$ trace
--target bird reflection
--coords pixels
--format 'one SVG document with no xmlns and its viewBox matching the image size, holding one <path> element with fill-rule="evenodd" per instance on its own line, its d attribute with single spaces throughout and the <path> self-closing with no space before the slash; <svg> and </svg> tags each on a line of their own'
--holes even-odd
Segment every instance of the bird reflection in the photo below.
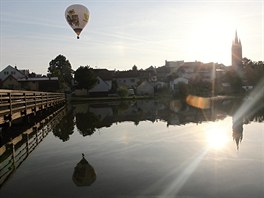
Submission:
<svg viewBox="0 0 264 198">
<path fill-rule="evenodd" d="M 94 182 L 96 179 L 96 174 L 94 169 L 88 162 L 85 158 L 84 154 L 82 154 L 82 158 L 79 163 L 78 163 L 74 169 L 74 172 L 72 177 L 73 181 L 76 185 L 77 186 L 89 186 L 94 183 Z"/>
</svg>

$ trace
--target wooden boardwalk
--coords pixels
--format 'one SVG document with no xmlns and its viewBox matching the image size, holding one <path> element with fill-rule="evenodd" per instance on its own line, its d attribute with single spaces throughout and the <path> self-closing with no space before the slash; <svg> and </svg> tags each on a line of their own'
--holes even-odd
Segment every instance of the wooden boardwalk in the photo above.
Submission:
<svg viewBox="0 0 264 198">
<path fill-rule="evenodd" d="M 29 126 L 25 129 L 19 130 L 19 134 L 11 138 L 6 138 L 1 142 L 0 147 L 0 190 L 3 185 L 8 179 L 15 171 L 20 166 L 42 141 L 54 128 L 61 120 L 67 113 L 66 109 L 63 106 L 41 119 L 33 125 Z"/>
<path fill-rule="evenodd" d="M 43 110 L 50 107 L 56 106 L 62 104 L 66 102 L 65 93 L 43 92 L 30 91 L 12 90 L 8 90 L 0 89 L 0 125 L 7 123 L 11 124 L 12 121 L 30 114 L 35 114 L 39 111 Z"/>
</svg>

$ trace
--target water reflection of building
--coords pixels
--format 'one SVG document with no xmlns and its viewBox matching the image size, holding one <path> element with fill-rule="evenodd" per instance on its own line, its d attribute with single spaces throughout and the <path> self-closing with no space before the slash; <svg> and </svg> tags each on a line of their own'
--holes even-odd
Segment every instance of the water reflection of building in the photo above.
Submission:
<svg viewBox="0 0 264 198">
<path fill-rule="evenodd" d="M 123 122 L 128 121 L 133 122 L 137 125 L 142 121 L 147 121 L 156 122 L 160 120 L 166 122 L 168 126 L 171 125 L 180 125 L 190 123 L 200 123 L 206 121 L 212 121 L 225 118 L 227 115 L 226 110 L 221 108 L 221 105 L 215 106 L 213 112 L 211 108 L 201 109 L 195 108 L 188 105 L 183 101 L 177 100 L 163 102 L 156 100 L 139 100 L 135 101 L 121 101 L 117 103 L 113 103 L 93 104 L 95 103 L 86 104 L 85 108 L 82 103 L 82 108 L 75 107 L 76 125 L 83 135 L 90 135 L 96 131 L 96 129 L 103 127 L 108 127 L 117 122 Z M 82 111 L 87 108 L 87 112 Z"/>
<path fill-rule="evenodd" d="M 185 101 L 179 100 L 166 101 L 152 100 L 143 100 L 123 101 L 99 104 L 89 103 L 84 108 L 82 105 L 81 111 L 76 111 L 80 108 L 75 108 L 76 125 L 81 134 L 85 136 L 88 135 L 92 135 L 98 129 L 105 127 L 110 127 L 113 123 L 122 122 L 134 122 L 136 125 L 143 121 L 159 122 L 158 121 L 166 122 L 167 126 L 174 125 L 184 125 L 190 123 L 194 123 L 198 124 L 203 122 L 221 120 L 229 116 L 233 116 L 236 111 L 239 107 L 240 102 L 237 100 L 224 100 L 217 100 L 205 108 L 196 108 L 185 103 Z M 243 136 L 243 129 L 241 121 L 233 121 L 233 136 L 238 148 Z M 246 124 L 254 120 L 259 122 L 264 121 L 264 115 L 263 106 L 257 106 L 259 107 L 258 111 L 254 110 L 255 114 L 250 114 L 251 116 L 247 118 L 245 124 Z M 84 112 L 83 109 L 87 109 L 87 112 Z"/>
<path fill-rule="evenodd" d="M 168 121 L 168 125 L 178 125 L 190 123 L 199 123 L 207 121 L 213 121 L 223 119 L 227 116 L 227 114 L 220 106 L 224 104 L 220 104 L 212 106 L 207 105 L 205 106 L 201 105 L 202 103 L 198 101 L 199 106 L 191 106 L 183 101 L 177 100 L 172 100 L 170 103 L 170 109 L 174 112 L 170 117 Z"/>
<path fill-rule="evenodd" d="M 233 133 L 233 138 L 237 145 L 237 149 L 239 149 L 239 145 L 240 145 L 243 138 L 243 125 L 251 123 L 252 121 L 257 122 L 264 122 L 264 103 L 263 96 L 264 96 L 260 90 L 259 92 L 258 90 L 259 94 L 257 97 L 247 96 L 244 98 L 239 102 L 235 104 L 233 110 L 232 115 L 233 127 L 232 125 Z"/>
<path fill-rule="evenodd" d="M 241 119 L 237 119 L 233 117 L 232 119 L 233 123 L 232 127 L 233 133 L 233 139 L 236 143 L 237 147 L 237 149 L 239 149 L 239 145 L 241 142 L 243 138 L 243 121 Z"/>
<path fill-rule="evenodd" d="M 137 124 L 141 121 L 148 121 L 146 120 L 153 122 L 157 119 L 157 108 L 158 104 L 153 100 L 140 100 L 132 103 L 128 104 L 126 109 L 118 109 L 116 118 L 116 122 L 129 121 L 131 121 Z"/>
</svg>

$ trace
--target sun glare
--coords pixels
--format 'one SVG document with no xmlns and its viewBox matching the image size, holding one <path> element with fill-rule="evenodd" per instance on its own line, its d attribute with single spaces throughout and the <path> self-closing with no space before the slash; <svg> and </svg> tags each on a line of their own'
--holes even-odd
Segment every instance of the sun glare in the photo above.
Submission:
<svg viewBox="0 0 264 198">
<path fill-rule="evenodd" d="M 227 129 L 223 126 L 216 125 L 212 125 L 205 128 L 205 135 L 207 144 L 209 148 L 217 149 L 218 150 L 223 149 L 226 145 L 229 139 L 228 135 L 227 134 Z"/>
<path fill-rule="evenodd" d="M 214 14 L 208 15 L 202 16 L 196 22 L 196 24 L 192 27 L 194 27 L 190 34 L 190 47 L 196 55 L 201 61 L 206 62 L 216 62 L 229 64 L 230 60 L 230 56 L 229 52 L 231 44 L 235 29 L 232 26 L 232 20 L 223 14 L 219 15 Z"/>
</svg>

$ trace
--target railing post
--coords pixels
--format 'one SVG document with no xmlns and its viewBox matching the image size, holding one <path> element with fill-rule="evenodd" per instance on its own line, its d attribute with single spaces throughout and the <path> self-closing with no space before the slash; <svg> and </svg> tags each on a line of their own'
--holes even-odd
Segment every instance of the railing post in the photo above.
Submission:
<svg viewBox="0 0 264 198">
<path fill-rule="evenodd" d="M 23 93 L 24 99 L 24 105 L 25 109 L 24 112 L 25 110 L 24 116 L 28 115 L 27 114 L 27 102 L 26 93 L 25 92 Z"/>
<path fill-rule="evenodd" d="M 36 116 L 37 108 L 37 101 L 36 92 L 34 92 L 34 106 L 35 112 L 34 112 Z"/>
<path fill-rule="evenodd" d="M 42 91 L 41 96 L 41 110 L 45 109 L 44 108 L 44 96 L 43 98 L 44 93 Z"/>
<path fill-rule="evenodd" d="M 46 107 L 48 107 L 48 93 L 46 93 Z"/>
<path fill-rule="evenodd" d="M 42 111 L 43 107 L 43 93 L 41 93 L 40 96 L 40 101 L 41 99 L 40 104 L 40 108 Z"/>
<path fill-rule="evenodd" d="M 28 151 L 30 150 L 29 147 L 29 136 L 26 132 L 24 135 L 26 139 L 26 148 L 27 156 L 28 156 L 30 152 Z"/>
<path fill-rule="evenodd" d="M 16 155 L 15 146 L 12 142 L 11 144 L 12 150 L 12 164 L 15 171 L 16 169 Z"/>
<path fill-rule="evenodd" d="M 10 112 L 9 119 L 9 124 L 11 127 L 12 115 L 12 96 L 11 92 L 8 93 L 9 99 L 9 108 Z"/>
</svg>

